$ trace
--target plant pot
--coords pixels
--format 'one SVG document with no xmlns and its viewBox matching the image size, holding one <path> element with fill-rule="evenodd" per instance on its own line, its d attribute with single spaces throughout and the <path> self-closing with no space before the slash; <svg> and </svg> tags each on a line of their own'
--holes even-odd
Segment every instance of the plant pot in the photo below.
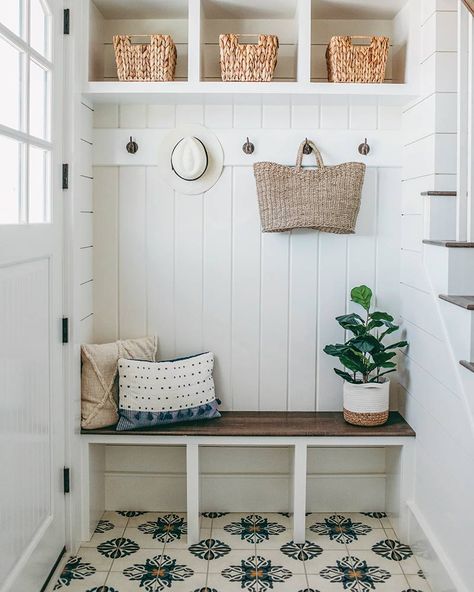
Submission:
<svg viewBox="0 0 474 592">
<path fill-rule="evenodd" d="M 378 426 L 384 424 L 388 420 L 389 414 L 389 399 L 390 381 L 386 380 L 381 383 L 353 384 L 345 381 L 343 393 L 344 397 L 344 417 L 345 421 L 353 425 L 366 426 Z"/>
</svg>

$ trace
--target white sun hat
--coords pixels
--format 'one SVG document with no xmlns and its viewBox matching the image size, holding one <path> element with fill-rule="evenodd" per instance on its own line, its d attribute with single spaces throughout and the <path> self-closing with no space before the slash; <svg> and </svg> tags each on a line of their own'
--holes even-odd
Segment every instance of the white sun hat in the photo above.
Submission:
<svg viewBox="0 0 474 592">
<path fill-rule="evenodd" d="M 159 156 L 158 166 L 165 181 L 174 189 L 180 193 L 194 195 L 206 192 L 217 182 L 222 172 L 224 155 L 222 147 L 216 135 L 205 127 L 196 125 L 189 125 L 174 129 L 165 137 L 159 148 Z"/>
</svg>

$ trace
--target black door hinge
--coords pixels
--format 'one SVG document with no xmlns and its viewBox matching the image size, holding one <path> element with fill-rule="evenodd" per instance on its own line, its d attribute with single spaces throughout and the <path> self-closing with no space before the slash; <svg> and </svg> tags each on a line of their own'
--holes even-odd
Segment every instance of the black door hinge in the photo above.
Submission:
<svg viewBox="0 0 474 592">
<path fill-rule="evenodd" d="M 62 166 L 62 189 L 65 190 L 69 188 L 69 165 L 65 162 Z"/>
<path fill-rule="evenodd" d="M 70 468 L 64 467 L 63 472 L 63 486 L 64 494 L 66 494 L 70 493 Z"/>
<path fill-rule="evenodd" d="M 62 343 L 65 344 L 69 343 L 69 319 L 65 317 L 62 320 Z"/>
<path fill-rule="evenodd" d="M 63 32 L 66 36 L 70 34 L 70 9 L 68 8 L 69 9 L 64 9 L 63 26 Z"/>
</svg>

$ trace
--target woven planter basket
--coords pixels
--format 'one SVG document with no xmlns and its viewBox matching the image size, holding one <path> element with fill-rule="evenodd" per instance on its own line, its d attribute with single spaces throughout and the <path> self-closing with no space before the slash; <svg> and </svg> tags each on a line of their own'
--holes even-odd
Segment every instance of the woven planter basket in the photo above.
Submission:
<svg viewBox="0 0 474 592">
<path fill-rule="evenodd" d="M 326 54 L 329 81 L 340 83 L 346 82 L 359 83 L 384 83 L 389 44 L 389 38 L 385 37 L 343 36 L 336 36 L 331 38 Z M 356 45 L 352 44 L 352 39 L 368 39 L 372 42 L 368 45 Z"/>
<path fill-rule="evenodd" d="M 389 414 L 389 404 L 390 382 L 388 379 L 380 383 L 352 384 L 345 381 L 343 386 L 344 392 L 343 396 L 344 402 L 344 407 L 343 412 L 345 421 L 353 425 L 368 426 L 374 426 L 383 425 L 388 420 Z"/>
<path fill-rule="evenodd" d="M 354 162 L 331 166 L 325 166 L 319 151 L 313 142 L 308 141 L 317 160 L 318 168 L 311 170 L 303 170 L 302 165 L 303 151 L 306 141 L 300 145 L 297 157 L 296 168 L 268 162 L 255 163 L 254 168 L 259 204 L 262 232 L 281 232 L 299 228 L 310 228 L 326 232 L 340 234 L 354 234 L 361 199 L 361 194 L 366 168 L 364 164 Z"/>
<path fill-rule="evenodd" d="M 113 42 L 115 53 L 118 77 L 122 81 L 174 81 L 177 55 L 175 45 L 170 35 L 157 35 L 117 35 L 113 37 Z M 132 37 L 146 37 L 150 39 L 150 43 L 132 43 Z"/>
<path fill-rule="evenodd" d="M 258 44 L 241 44 L 238 40 L 242 37 L 256 37 L 253 35 L 222 34 L 219 38 L 221 74 L 223 81 L 235 81 L 260 82 L 271 81 L 277 64 L 277 56 L 279 44 L 278 37 L 274 35 L 258 35 Z"/>
</svg>

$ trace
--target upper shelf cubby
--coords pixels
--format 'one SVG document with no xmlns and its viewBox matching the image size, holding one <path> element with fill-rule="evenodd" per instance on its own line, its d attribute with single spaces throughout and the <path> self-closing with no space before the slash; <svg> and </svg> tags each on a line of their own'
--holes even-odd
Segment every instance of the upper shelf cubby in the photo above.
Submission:
<svg viewBox="0 0 474 592">
<path fill-rule="evenodd" d="M 407 76 L 406 72 L 408 55 L 408 46 L 410 42 L 411 12 L 412 8 L 411 3 L 407 0 L 311 0 L 311 79 L 314 83 L 327 81 L 326 48 L 332 36 L 385 36 L 390 38 L 390 45 L 386 70 L 385 83 L 404 83 Z M 355 41 L 365 43 L 364 39 Z"/>
<path fill-rule="evenodd" d="M 298 95 L 346 95 L 352 97 L 374 96 L 388 103 L 393 99 L 400 104 L 417 96 L 419 76 L 420 13 L 417 0 L 81 0 L 86 8 L 84 22 L 89 52 L 84 54 L 85 71 L 83 92 L 93 101 L 150 102 L 202 100 L 209 95 L 231 96 L 236 94 L 293 96 Z M 336 35 L 383 35 L 391 38 L 385 84 L 336 84 L 328 82 L 325 52 L 330 38 Z M 177 66 L 175 82 L 118 82 L 112 39 L 115 34 L 148 35 L 153 33 L 171 34 L 177 47 Z M 278 62 L 272 83 L 221 82 L 219 36 L 222 32 L 240 34 L 243 42 L 256 42 L 258 34 L 278 35 L 279 40 Z"/>
<path fill-rule="evenodd" d="M 246 43 L 256 43 L 258 34 L 277 35 L 279 39 L 278 63 L 273 78 L 273 82 L 295 82 L 297 77 L 298 17 L 298 0 L 274 0 L 270 2 L 266 2 L 251 0 L 202 0 L 201 9 L 201 81 L 221 81 L 219 41 L 220 34 L 231 33 L 242 35 L 241 42 Z"/>
<path fill-rule="evenodd" d="M 113 44 L 113 36 L 118 34 L 145 35 L 160 33 L 171 34 L 176 45 L 177 54 L 176 81 L 188 80 L 188 0 L 91 0 L 89 4 L 89 81 L 118 81 Z"/>
</svg>

